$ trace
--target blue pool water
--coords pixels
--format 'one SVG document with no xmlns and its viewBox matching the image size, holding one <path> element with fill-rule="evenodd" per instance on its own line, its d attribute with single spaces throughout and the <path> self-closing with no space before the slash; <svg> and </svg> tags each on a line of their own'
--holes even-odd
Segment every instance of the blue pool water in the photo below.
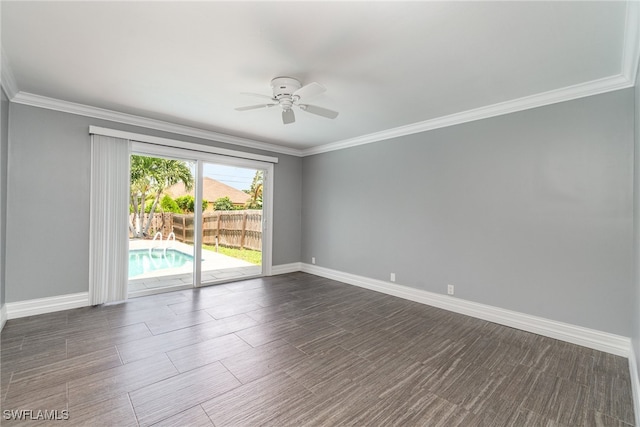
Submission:
<svg viewBox="0 0 640 427">
<path fill-rule="evenodd" d="M 152 251 L 150 256 L 149 250 L 133 250 L 129 251 L 129 268 L 128 277 L 130 278 L 154 271 L 163 269 L 187 266 L 193 266 L 193 256 L 171 249 L 166 251 L 157 249 Z"/>
</svg>

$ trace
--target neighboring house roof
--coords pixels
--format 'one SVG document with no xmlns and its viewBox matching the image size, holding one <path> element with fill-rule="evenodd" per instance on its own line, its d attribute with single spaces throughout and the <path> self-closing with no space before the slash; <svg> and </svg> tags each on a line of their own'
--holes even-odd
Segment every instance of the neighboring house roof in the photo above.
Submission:
<svg viewBox="0 0 640 427">
<path fill-rule="evenodd" d="M 220 198 L 229 197 L 233 204 L 240 205 L 244 205 L 249 200 L 250 196 L 247 194 L 222 182 L 206 177 L 203 180 L 203 199 L 212 202 Z M 194 188 L 187 192 L 183 183 L 177 183 L 165 190 L 165 193 L 174 199 L 188 194 L 194 196 Z"/>
</svg>

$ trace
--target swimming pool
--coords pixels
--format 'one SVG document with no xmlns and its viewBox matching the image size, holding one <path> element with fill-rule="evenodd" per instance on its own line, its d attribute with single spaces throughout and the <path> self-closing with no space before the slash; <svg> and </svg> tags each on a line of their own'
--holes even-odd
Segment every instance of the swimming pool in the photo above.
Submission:
<svg viewBox="0 0 640 427">
<path fill-rule="evenodd" d="M 166 251 L 157 249 L 151 251 L 147 250 L 129 250 L 129 271 L 128 276 L 130 279 L 144 274 L 163 269 L 183 267 L 193 267 L 193 256 L 184 253 L 170 248 Z"/>
</svg>

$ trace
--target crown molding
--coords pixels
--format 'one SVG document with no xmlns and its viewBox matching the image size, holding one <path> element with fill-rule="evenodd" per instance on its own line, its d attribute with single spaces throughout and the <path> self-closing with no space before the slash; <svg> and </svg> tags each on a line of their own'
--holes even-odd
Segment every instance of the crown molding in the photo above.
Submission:
<svg viewBox="0 0 640 427">
<path fill-rule="evenodd" d="M 13 96 L 7 93 L 11 101 L 20 104 L 43 108 L 163 131 L 262 150 L 302 157 L 334 151 L 381 141 L 451 126 L 576 99 L 632 87 L 635 81 L 632 75 L 619 75 L 605 78 L 504 102 L 403 126 L 301 150 L 233 136 L 172 123 L 56 99 L 19 91 Z M 636 50 L 640 47 L 640 42 L 633 45 Z M 633 56 L 626 53 L 625 58 Z M 3 86 L 5 80 L 3 67 Z"/>
<path fill-rule="evenodd" d="M 3 48 L 0 48 L 0 62 L 1 60 L 0 69 L 1 69 L 0 76 L 0 84 L 4 90 L 7 96 L 10 101 L 18 92 L 18 88 L 16 83 L 10 65 Z"/>
<path fill-rule="evenodd" d="M 626 76 L 619 75 L 609 77 L 517 99 L 499 103 L 416 123 L 369 134 L 353 138 L 306 149 L 302 151 L 303 156 L 313 155 L 376 142 L 451 126 L 539 107 L 627 88 L 634 86 L 634 81 L 630 81 Z"/>
<path fill-rule="evenodd" d="M 215 132 L 129 114 L 61 100 L 19 91 L 10 100 L 15 103 L 100 119 L 157 130 L 214 141 L 261 150 L 296 156 L 302 156 L 301 150 L 291 148 Z"/>
</svg>

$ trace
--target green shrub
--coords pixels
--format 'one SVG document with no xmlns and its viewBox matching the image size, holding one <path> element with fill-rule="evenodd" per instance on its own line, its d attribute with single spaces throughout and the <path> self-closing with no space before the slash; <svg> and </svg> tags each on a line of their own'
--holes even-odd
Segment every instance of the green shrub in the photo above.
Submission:
<svg viewBox="0 0 640 427">
<path fill-rule="evenodd" d="M 189 203 L 191 199 L 191 206 L 193 206 L 193 197 L 188 195 L 184 195 L 186 196 L 181 196 L 176 198 L 175 201 L 176 203 L 183 212 L 187 212 L 189 207 Z"/>
<path fill-rule="evenodd" d="M 179 213 L 183 213 L 181 209 L 174 199 L 167 195 L 165 195 L 161 200 L 160 204 L 163 212 Z"/>
<path fill-rule="evenodd" d="M 152 205 L 153 205 L 154 199 L 148 199 L 145 203 L 145 213 L 150 213 Z M 156 206 L 156 208 L 156 213 L 158 210 Z"/>
<path fill-rule="evenodd" d="M 222 210 L 235 210 L 235 207 L 232 202 L 228 196 L 225 196 L 214 201 L 214 209 L 219 211 Z"/>
<path fill-rule="evenodd" d="M 176 202 L 169 196 L 165 194 L 156 207 L 154 213 L 172 212 L 173 213 L 182 213 L 183 211 Z M 154 199 L 148 199 L 145 203 L 145 213 L 150 213 L 152 205 L 153 205 Z"/>
<path fill-rule="evenodd" d="M 193 196 L 189 195 L 184 195 L 186 196 L 181 196 L 175 199 L 175 201 L 179 207 L 183 212 L 194 212 L 195 200 Z M 208 205 L 207 200 L 202 200 L 202 211 L 204 211 Z"/>
</svg>

